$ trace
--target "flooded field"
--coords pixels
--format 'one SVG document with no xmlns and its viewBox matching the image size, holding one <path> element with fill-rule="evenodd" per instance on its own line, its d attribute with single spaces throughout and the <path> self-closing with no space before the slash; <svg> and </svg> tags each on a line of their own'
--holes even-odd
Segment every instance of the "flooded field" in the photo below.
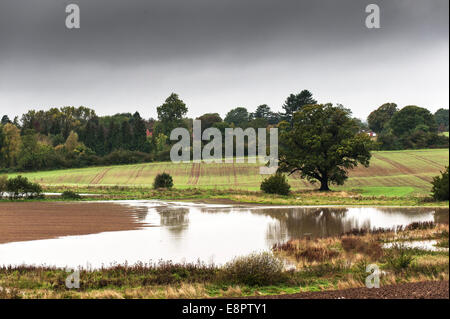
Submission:
<svg viewBox="0 0 450 319">
<path fill-rule="evenodd" d="M 114 202 L 79 203 L 63 203 L 55 210 L 54 203 L 32 203 L 33 207 L 17 211 L 17 223 L 22 223 L 22 229 L 16 230 L 16 234 L 37 232 L 41 234 L 31 240 L 10 238 L 9 242 L 0 245 L 0 265 L 32 264 L 65 267 L 93 267 L 108 266 L 114 263 L 156 262 L 160 260 L 171 260 L 177 262 L 195 262 L 199 260 L 209 263 L 221 264 L 235 257 L 258 251 L 267 251 L 275 244 L 295 238 L 339 235 L 354 228 L 367 228 L 392 227 L 418 221 L 448 222 L 449 208 L 381 208 L 359 207 L 347 208 L 315 207 L 273 207 L 214 205 L 153 201 L 120 201 Z M 0 229 L 4 232 L 17 226 L 14 222 L 15 204 L 0 204 Z M 39 223 L 23 222 L 24 218 L 29 218 L 32 210 L 44 212 Z M 42 227 L 53 235 L 46 236 L 42 232 Z M 10 210 L 6 213 L 3 205 L 9 205 Z M 113 224 L 110 216 L 116 216 Z M 54 213 L 49 213 L 49 208 L 53 209 Z M 8 225 L 3 224 L 5 220 L 9 221 Z"/>
<path fill-rule="evenodd" d="M 83 235 L 110 231 L 131 230 L 140 229 L 143 225 L 139 221 L 138 215 L 147 211 L 145 207 L 142 208 L 125 205 L 118 205 L 111 202 L 107 203 L 93 202 L 95 203 L 72 202 L 51 202 L 47 203 L 37 202 L 9 202 L 4 203 L 0 203 L 0 244 L 9 242 L 24 241 L 55 238 L 62 236 L 77 235 Z"/>
</svg>

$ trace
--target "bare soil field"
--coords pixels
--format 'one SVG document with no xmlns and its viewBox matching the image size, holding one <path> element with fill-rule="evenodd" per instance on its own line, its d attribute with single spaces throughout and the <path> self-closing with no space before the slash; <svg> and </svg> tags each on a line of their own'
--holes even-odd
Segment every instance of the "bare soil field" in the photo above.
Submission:
<svg viewBox="0 0 450 319">
<path fill-rule="evenodd" d="M 90 234 L 111 231 L 134 230 L 140 229 L 146 225 L 139 222 L 137 218 L 139 211 L 136 207 L 130 208 L 112 203 L 80 203 L 72 202 L 68 203 L 54 202 L 14 202 L 10 203 L 0 203 L 0 243 L 56 238 L 61 236 Z"/>
<path fill-rule="evenodd" d="M 354 288 L 342 290 L 313 292 L 304 292 L 295 294 L 277 295 L 261 296 L 251 297 L 249 298 L 268 299 L 449 299 L 449 281 L 429 281 L 425 282 L 418 282 L 384 286 L 379 288 Z"/>
</svg>

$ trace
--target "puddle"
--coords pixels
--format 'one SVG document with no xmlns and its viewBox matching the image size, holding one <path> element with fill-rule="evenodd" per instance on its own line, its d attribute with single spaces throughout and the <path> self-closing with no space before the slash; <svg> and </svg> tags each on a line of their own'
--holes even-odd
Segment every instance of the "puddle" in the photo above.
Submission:
<svg viewBox="0 0 450 319">
<path fill-rule="evenodd" d="M 423 241 L 407 241 L 403 242 L 387 243 L 383 245 L 383 248 L 390 248 L 397 244 L 402 245 L 407 248 L 418 249 L 430 251 L 447 251 L 450 249 L 442 247 L 438 247 L 434 246 L 439 242 L 436 240 L 425 240 Z"/>
</svg>

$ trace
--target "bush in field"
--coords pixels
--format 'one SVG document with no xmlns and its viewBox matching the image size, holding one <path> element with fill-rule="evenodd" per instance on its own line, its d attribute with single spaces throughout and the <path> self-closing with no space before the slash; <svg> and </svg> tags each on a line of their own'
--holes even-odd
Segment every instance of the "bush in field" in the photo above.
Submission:
<svg viewBox="0 0 450 319">
<path fill-rule="evenodd" d="M 401 244 L 393 244 L 392 248 L 388 249 L 386 255 L 385 253 L 385 257 L 388 267 L 397 272 L 401 272 L 407 269 L 411 264 L 414 259 L 411 249 L 408 248 Z"/>
<path fill-rule="evenodd" d="M 269 177 L 263 180 L 261 184 L 260 188 L 263 192 L 271 194 L 288 195 L 290 191 L 290 185 L 288 184 L 286 176 L 280 173 L 276 173 L 276 174 Z"/>
<path fill-rule="evenodd" d="M 224 265 L 224 271 L 225 279 L 237 284 L 244 284 L 252 286 L 257 286 L 268 285 L 282 281 L 284 273 L 283 271 L 284 265 L 282 261 L 274 256 L 270 252 L 258 253 L 260 254 L 255 253 L 248 256 L 234 258 L 234 260 Z"/>
<path fill-rule="evenodd" d="M 6 183 L 6 191 L 9 192 L 10 199 L 16 199 L 21 196 L 28 198 L 34 198 L 42 196 L 42 189 L 39 184 L 30 182 L 28 179 L 19 175 L 17 177 L 9 179 Z"/>
<path fill-rule="evenodd" d="M 72 191 L 64 191 L 61 195 L 62 198 L 65 199 L 71 199 L 76 200 L 81 199 L 81 196 L 78 194 Z"/>
<path fill-rule="evenodd" d="M 162 188 L 169 188 L 169 189 L 173 187 L 173 179 L 170 174 L 166 173 L 161 173 L 163 174 L 158 174 L 155 178 L 154 183 L 153 185 L 155 189 Z"/>
<path fill-rule="evenodd" d="M 444 172 L 441 172 L 441 176 L 437 176 L 433 178 L 432 185 L 433 185 L 432 190 L 433 198 L 436 200 L 449 200 L 449 166 L 447 166 Z"/>
</svg>

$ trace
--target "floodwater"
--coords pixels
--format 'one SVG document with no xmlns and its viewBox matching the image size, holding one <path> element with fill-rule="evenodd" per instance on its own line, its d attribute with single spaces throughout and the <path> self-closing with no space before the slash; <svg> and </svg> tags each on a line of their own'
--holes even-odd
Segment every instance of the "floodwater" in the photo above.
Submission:
<svg viewBox="0 0 450 319">
<path fill-rule="evenodd" d="M 399 242 L 387 243 L 383 245 L 383 248 L 391 248 L 396 246 L 414 249 L 418 249 L 430 251 L 447 251 L 450 249 L 441 247 L 437 247 L 438 241 L 436 240 L 419 240 L 417 241 L 411 241 Z"/>
<path fill-rule="evenodd" d="M 294 238 L 326 236 L 337 235 L 355 228 L 385 228 L 417 222 L 431 221 L 448 223 L 449 208 L 379 208 L 361 207 L 343 208 L 321 207 L 272 207 L 217 205 L 154 201 L 119 201 L 113 203 L 136 208 L 136 218 L 148 226 L 139 230 L 107 232 L 80 236 L 69 236 L 52 239 L 8 243 L 0 245 L 0 265 L 44 265 L 62 267 L 79 267 L 94 268 L 111 265 L 115 263 L 157 262 L 161 260 L 177 262 L 195 262 L 199 260 L 208 263 L 222 264 L 238 256 L 246 255 L 253 252 L 268 251 L 275 244 Z"/>
</svg>

